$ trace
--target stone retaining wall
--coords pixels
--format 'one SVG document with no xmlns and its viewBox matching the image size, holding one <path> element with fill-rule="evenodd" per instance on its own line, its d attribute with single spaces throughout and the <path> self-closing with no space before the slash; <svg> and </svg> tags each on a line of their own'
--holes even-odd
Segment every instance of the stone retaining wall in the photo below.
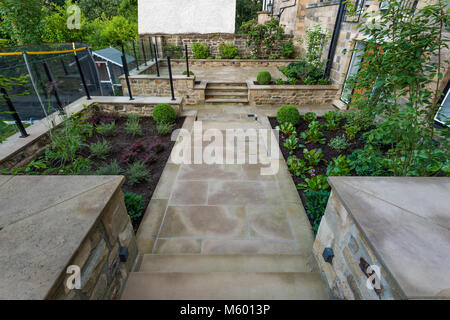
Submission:
<svg viewBox="0 0 450 320">
<path fill-rule="evenodd" d="M 319 105 L 331 103 L 335 97 L 338 90 L 338 88 L 332 85 L 316 85 L 312 86 L 302 85 L 257 85 L 252 81 L 247 81 L 249 89 L 249 100 L 250 104 L 258 106 L 259 105 L 263 105 L 280 106 L 288 104 L 299 106 L 307 104 Z"/>
<path fill-rule="evenodd" d="M 298 60 L 259 60 L 237 59 L 189 59 L 190 66 L 205 68 L 216 67 L 274 67 L 278 68 L 282 66 L 286 66 L 292 62 L 298 62 Z M 180 65 L 185 66 L 187 62 L 183 59 L 176 59 L 172 60 L 172 65 Z"/>
<path fill-rule="evenodd" d="M 143 97 L 147 96 L 160 97 L 170 97 L 171 95 L 170 81 L 168 77 L 157 77 L 154 75 L 137 75 L 135 76 L 130 76 L 130 84 L 133 95 Z M 175 97 L 182 97 L 185 104 L 196 104 L 204 102 L 204 89 L 195 85 L 195 77 L 178 76 L 174 76 L 173 81 Z M 128 95 L 128 89 L 124 78 L 121 79 L 124 95 Z"/>
<path fill-rule="evenodd" d="M 231 42 L 238 48 L 239 56 L 247 56 L 252 55 L 251 49 L 247 47 L 246 35 L 240 34 L 216 33 L 201 34 L 195 33 L 190 33 L 188 34 L 145 34 L 140 36 L 142 40 L 144 38 L 147 44 L 149 37 L 156 38 L 161 42 L 159 44 L 162 48 L 166 45 L 173 45 L 182 46 L 183 50 L 186 43 L 188 46 L 188 52 L 189 56 L 192 56 L 191 45 L 196 42 L 206 43 L 210 46 L 210 55 L 214 57 L 220 55 L 219 47 L 222 42 Z M 286 35 L 284 40 L 281 42 L 293 41 L 293 36 Z M 269 52 L 268 57 L 272 54 L 279 54 L 279 52 L 272 51 L 274 52 Z"/>
<path fill-rule="evenodd" d="M 130 272 L 132 272 L 139 259 L 139 253 L 136 240 L 129 216 L 126 209 L 122 191 L 119 189 L 113 196 L 94 226 L 81 245 L 69 264 L 79 266 L 81 270 L 81 289 L 68 290 L 66 286 L 66 282 L 69 275 L 64 273 L 54 288 L 53 293 L 48 296 L 47 299 L 74 299 L 72 300 L 87 299 L 96 300 L 100 299 L 104 300 L 119 299 Z M 128 258 L 122 262 L 119 256 L 120 248 L 127 248 Z"/>
<path fill-rule="evenodd" d="M 366 285 L 368 277 L 368 266 L 382 266 L 383 264 L 379 261 L 370 247 L 358 229 L 353 218 L 349 214 L 339 199 L 332 191 L 324 216 L 321 221 L 319 230 L 313 245 L 313 253 L 319 268 L 333 297 L 339 299 L 359 300 L 400 299 L 401 297 L 396 288 L 395 280 L 381 268 L 380 290 L 368 289 Z M 323 253 L 325 248 L 331 248 L 333 252 L 334 256 L 331 263 L 324 260 Z"/>
</svg>

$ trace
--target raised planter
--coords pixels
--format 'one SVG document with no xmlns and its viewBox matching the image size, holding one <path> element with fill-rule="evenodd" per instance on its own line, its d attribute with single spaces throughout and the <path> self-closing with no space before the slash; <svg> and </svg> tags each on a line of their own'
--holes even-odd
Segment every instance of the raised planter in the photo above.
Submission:
<svg viewBox="0 0 450 320">
<path fill-rule="evenodd" d="M 288 104 L 298 106 L 307 105 L 305 104 L 314 105 L 331 104 L 335 98 L 339 88 L 334 85 L 256 85 L 253 80 L 248 80 L 247 83 L 249 90 L 249 100 L 250 104 L 258 106 L 263 105 L 280 106 Z"/>
<path fill-rule="evenodd" d="M 294 62 L 298 62 L 298 60 L 291 60 L 293 59 L 285 60 L 266 60 L 241 59 L 189 59 L 190 66 L 202 67 L 206 68 L 213 67 L 271 67 L 277 67 L 286 66 L 290 63 Z M 175 59 L 171 61 L 175 65 L 185 65 L 186 61 L 183 59 Z"/>
</svg>

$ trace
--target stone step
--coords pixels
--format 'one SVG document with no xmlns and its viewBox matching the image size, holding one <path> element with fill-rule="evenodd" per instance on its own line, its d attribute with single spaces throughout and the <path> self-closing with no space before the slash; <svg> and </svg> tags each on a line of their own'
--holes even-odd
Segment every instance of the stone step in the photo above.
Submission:
<svg viewBox="0 0 450 320">
<path fill-rule="evenodd" d="M 232 104 L 246 104 L 248 103 L 248 99 L 235 99 L 229 98 L 231 99 L 219 98 L 215 98 L 211 99 L 205 99 L 205 103 L 210 104 L 217 104 L 221 103 Z"/>
<path fill-rule="evenodd" d="M 216 91 L 227 92 L 248 92 L 248 87 L 246 86 L 226 86 L 210 85 L 212 86 L 207 86 L 206 91 L 212 90 Z"/>
<path fill-rule="evenodd" d="M 247 83 L 245 82 L 237 82 L 229 81 L 231 82 L 215 81 L 208 81 L 207 85 L 207 89 L 210 85 L 211 86 L 217 87 L 215 86 L 222 87 L 247 87 Z"/>
<path fill-rule="evenodd" d="M 241 273 L 230 272 L 182 273 L 176 272 L 160 273 L 136 272 L 130 275 L 121 298 L 123 300 L 303 300 L 330 299 L 327 292 L 320 273 L 300 272 L 257 273 L 259 272 Z"/>
<path fill-rule="evenodd" d="M 309 267 L 307 258 L 301 255 L 207 255 L 167 255 L 147 254 L 143 256 L 143 260 L 139 271 L 142 272 L 307 272 L 311 271 Z"/>
<path fill-rule="evenodd" d="M 213 99 L 248 99 L 248 93 L 246 92 L 241 93 L 231 92 L 216 92 L 218 91 L 210 92 L 206 91 L 205 94 L 205 98 L 206 100 Z"/>
</svg>

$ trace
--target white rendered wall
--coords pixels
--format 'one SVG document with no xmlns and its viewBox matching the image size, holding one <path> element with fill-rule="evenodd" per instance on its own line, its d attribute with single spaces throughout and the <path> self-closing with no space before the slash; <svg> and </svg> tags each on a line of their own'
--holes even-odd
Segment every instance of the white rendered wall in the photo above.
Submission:
<svg viewBox="0 0 450 320">
<path fill-rule="evenodd" d="M 235 33 L 236 0 L 138 0 L 139 20 L 139 34 L 151 34 L 160 33 L 169 34 L 192 33 Z"/>
</svg>

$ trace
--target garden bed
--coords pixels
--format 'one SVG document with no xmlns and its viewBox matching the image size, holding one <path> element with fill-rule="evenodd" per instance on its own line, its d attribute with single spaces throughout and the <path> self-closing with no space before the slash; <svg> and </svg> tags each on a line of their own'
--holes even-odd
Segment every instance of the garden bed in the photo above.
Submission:
<svg viewBox="0 0 450 320">
<path fill-rule="evenodd" d="M 171 140 L 171 134 L 159 134 L 155 120 L 150 117 L 137 117 L 140 127 L 140 134 L 132 135 L 127 128 L 128 117 L 121 117 L 117 114 L 100 112 L 94 114 L 89 118 L 77 118 L 67 120 L 61 128 L 56 129 L 53 133 L 52 144 L 46 148 L 45 153 L 24 167 L 20 168 L 15 168 L 9 172 L 1 172 L 10 174 L 47 175 L 126 175 L 126 180 L 122 188 L 124 193 L 132 193 L 143 197 L 139 201 L 139 215 L 134 217 L 130 214 L 130 209 L 127 204 L 127 209 L 132 219 L 133 229 L 137 230 L 167 162 L 170 156 L 172 148 L 175 142 Z M 139 179 L 133 184 L 129 168 L 136 162 L 142 163 L 141 170 L 137 170 L 139 176 L 144 170 L 149 176 Z M 110 146 L 103 156 L 95 155 L 92 146 L 101 142 L 105 143 Z M 102 125 L 115 123 L 115 128 L 113 133 L 106 134 L 100 130 Z M 66 161 L 61 165 L 61 151 L 65 147 L 73 153 L 69 156 L 65 154 Z M 173 130 L 181 128 L 185 118 L 179 117 L 173 125 Z M 76 135 L 81 132 L 81 138 L 76 138 Z M 56 143 L 59 147 L 53 148 Z M 75 146 L 78 141 L 79 146 Z"/>
</svg>

